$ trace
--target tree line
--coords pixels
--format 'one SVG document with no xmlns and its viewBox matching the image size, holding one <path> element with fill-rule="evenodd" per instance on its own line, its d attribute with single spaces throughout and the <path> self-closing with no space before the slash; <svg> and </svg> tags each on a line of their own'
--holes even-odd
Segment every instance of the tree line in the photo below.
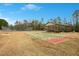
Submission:
<svg viewBox="0 0 79 59">
<path fill-rule="evenodd" d="M 10 29 L 15 30 L 21 31 L 32 30 L 44 30 L 45 25 L 46 24 L 42 22 L 44 21 L 34 20 L 30 21 L 30 22 L 26 20 L 22 20 L 24 21 L 16 21 L 14 25 L 9 25 Z"/>
<path fill-rule="evenodd" d="M 8 22 L 3 19 L 0 19 L 0 29 L 2 29 L 2 26 L 7 27 L 12 30 L 21 31 L 34 30 L 45 30 L 45 27 L 47 23 L 49 23 L 57 24 L 62 25 L 62 24 L 66 25 L 64 24 L 71 25 L 73 28 L 72 27 L 73 31 L 78 32 L 79 32 L 79 10 L 75 10 L 73 14 L 72 15 L 72 19 L 71 17 L 70 22 L 67 22 L 66 18 L 63 19 L 63 20 L 59 17 L 54 18 L 56 19 L 50 19 L 47 21 L 49 22 L 45 23 L 43 18 L 42 17 L 40 22 L 39 18 L 37 21 L 37 19 L 30 21 L 25 20 L 21 21 L 16 21 L 14 25 L 9 25 Z"/>
</svg>

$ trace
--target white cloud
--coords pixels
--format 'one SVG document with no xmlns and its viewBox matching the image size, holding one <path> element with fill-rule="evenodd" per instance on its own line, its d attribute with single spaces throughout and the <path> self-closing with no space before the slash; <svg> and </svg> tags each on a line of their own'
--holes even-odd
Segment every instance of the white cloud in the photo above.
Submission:
<svg viewBox="0 0 79 59">
<path fill-rule="evenodd" d="M 4 19 L 10 24 L 14 24 L 14 20 L 11 20 L 10 18 L 2 16 L 1 12 L 0 14 L 0 19 Z"/>
<path fill-rule="evenodd" d="M 5 6 L 11 6 L 13 4 L 9 3 L 4 3 Z"/>
<path fill-rule="evenodd" d="M 23 10 L 29 9 L 27 10 L 39 10 L 43 7 L 40 7 L 34 4 L 28 4 L 21 8 Z"/>
<path fill-rule="evenodd" d="M 3 15 L 0 11 L 0 19 L 5 19 L 9 24 L 13 24 L 14 26 L 15 20 L 12 20 L 11 18 L 3 16 Z"/>
<path fill-rule="evenodd" d="M 4 19 L 10 24 L 14 24 L 14 20 L 13 22 L 10 18 L 4 17 L 0 17 L 0 19 Z"/>
</svg>

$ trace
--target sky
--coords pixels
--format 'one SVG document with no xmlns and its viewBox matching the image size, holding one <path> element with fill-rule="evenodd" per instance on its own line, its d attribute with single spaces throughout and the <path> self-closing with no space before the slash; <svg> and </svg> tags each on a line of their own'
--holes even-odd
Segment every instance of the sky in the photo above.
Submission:
<svg viewBox="0 0 79 59">
<path fill-rule="evenodd" d="M 41 21 L 41 18 L 45 19 L 44 20 L 44 22 L 46 22 L 50 19 L 53 19 L 59 16 L 62 18 L 60 19 L 65 19 L 66 17 L 67 21 L 70 19 L 71 19 L 72 15 L 75 10 L 79 10 L 79 4 L 77 3 L 0 3 L 0 18 L 7 20 L 9 23 L 10 24 L 14 24 L 17 20 L 21 21 L 24 20 L 33 21 L 31 20 L 36 19 L 40 21 Z"/>
</svg>

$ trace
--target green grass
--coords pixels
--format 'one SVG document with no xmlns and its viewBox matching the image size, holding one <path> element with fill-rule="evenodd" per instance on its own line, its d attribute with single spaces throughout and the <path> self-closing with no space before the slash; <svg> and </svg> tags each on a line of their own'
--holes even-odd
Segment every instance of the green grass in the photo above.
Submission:
<svg viewBox="0 0 79 59">
<path fill-rule="evenodd" d="M 46 41 L 45 43 L 44 40 L 47 40 L 48 38 L 51 38 L 51 37 L 62 37 L 65 36 L 66 34 L 72 34 L 72 33 L 49 33 L 49 32 L 42 32 L 42 31 L 31 31 L 31 32 L 27 32 L 27 34 L 29 34 L 32 37 L 32 39 L 36 39 L 36 40 L 33 40 L 35 43 L 38 43 L 36 44 L 39 50 L 42 50 L 45 53 L 45 55 L 57 55 L 60 56 L 60 55 L 64 55 L 64 56 L 79 56 L 79 39 L 76 39 L 76 40 L 65 41 L 67 42 L 59 43 L 59 44 L 52 44 Z M 41 39 L 43 39 L 42 41 Z M 74 33 L 73 33 L 74 34 Z"/>
<path fill-rule="evenodd" d="M 33 31 L 31 32 L 27 32 L 32 38 L 36 38 L 46 40 L 49 38 L 57 37 L 61 37 L 65 36 L 64 33 L 53 33 L 47 32 L 37 31 Z"/>
</svg>

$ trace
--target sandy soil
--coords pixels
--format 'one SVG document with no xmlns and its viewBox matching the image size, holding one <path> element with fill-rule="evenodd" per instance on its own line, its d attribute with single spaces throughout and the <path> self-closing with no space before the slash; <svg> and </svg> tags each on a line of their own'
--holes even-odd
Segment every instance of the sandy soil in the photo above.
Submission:
<svg viewBox="0 0 79 59">
<path fill-rule="evenodd" d="M 73 46 L 72 48 L 70 44 L 68 47 L 68 45 L 64 48 L 70 47 L 71 47 L 71 49 L 69 48 L 69 50 L 67 49 L 62 48 L 61 44 L 60 46 L 49 43 L 46 41 L 41 40 L 43 41 L 40 40 L 35 40 L 31 39 L 31 37 L 25 32 L 0 32 L 0 55 L 5 56 L 13 56 L 11 55 L 15 56 L 20 55 L 18 56 L 22 55 L 20 56 L 24 55 L 22 56 L 26 55 L 24 56 L 28 55 L 32 55 L 30 56 L 36 55 L 78 55 L 78 53 L 79 51 L 77 50 L 79 47 L 76 47 L 79 45 L 78 44 L 78 43 L 73 45 Z M 74 49 L 72 53 L 72 51 L 73 47 Z M 70 52 L 70 53 L 67 52 L 71 51 Z M 76 45 L 77 45 L 77 46 L 74 46 Z M 77 51 L 77 54 L 76 53 Z"/>
<path fill-rule="evenodd" d="M 33 47 L 34 47 L 33 44 L 33 43 L 29 36 L 23 32 L 8 32 L 10 33 L 2 32 L 4 33 L 0 33 L 0 55 L 31 55 L 29 54 L 33 55 L 31 54 L 35 55 L 29 50 L 32 49 L 33 50 L 32 46 Z"/>
</svg>

